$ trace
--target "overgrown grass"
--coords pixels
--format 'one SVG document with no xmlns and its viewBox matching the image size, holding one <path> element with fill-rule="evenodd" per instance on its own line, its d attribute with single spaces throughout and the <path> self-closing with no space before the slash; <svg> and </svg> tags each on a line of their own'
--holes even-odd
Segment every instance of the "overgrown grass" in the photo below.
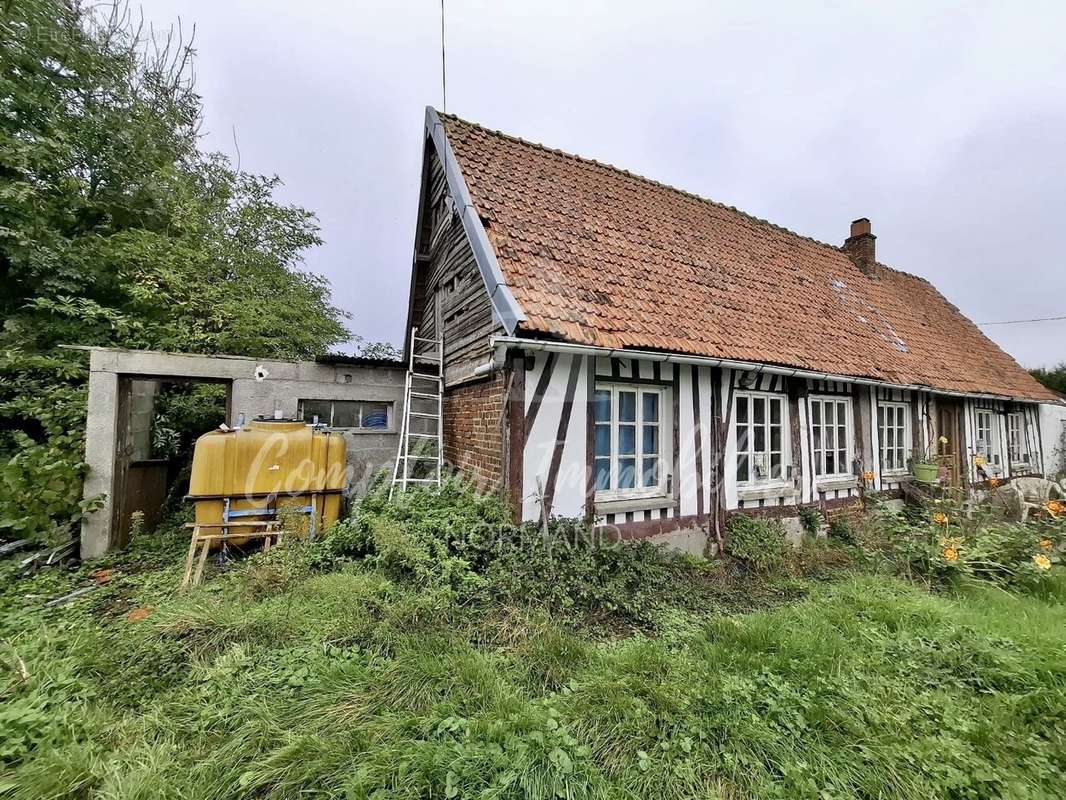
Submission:
<svg viewBox="0 0 1066 800">
<path fill-rule="evenodd" d="M 630 574 L 626 553 L 599 561 L 583 551 L 555 550 L 554 581 L 592 583 L 582 600 L 562 604 L 560 590 L 519 592 L 526 579 L 497 573 L 517 560 L 483 547 L 464 553 L 439 533 L 450 524 L 444 509 L 429 502 L 424 516 L 412 508 L 374 506 L 328 545 L 283 549 L 270 559 L 253 558 L 185 596 L 175 595 L 184 543 L 180 531 L 146 538 L 112 565 L 116 576 L 85 599 L 44 611 L 43 600 L 89 580 L 87 570 L 20 581 L 3 574 L 4 673 L 0 714 L 0 798 L 423 798 L 1062 797 L 1066 786 L 1066 585 L 1057 574 L 1036 593 L 1021 594 L 974 584 L 935 594 L 896 578 L 856 573 L 835 545 L 802 552 L 785 573 L 759 578 L 731 564 L 713 566 L 646 553 L 647 571 Z M 443 540 L 439 558 L 464 562 L 441 566 L 418 555 Z M 495 511 L 464 507 L 457 512 L 470 525 Z M 615 601 L 615 594 L 635 590 L 645 598 L 630 608 Z M 149 617 L 132 623 L 128 611 L 153 605 Z M 664 575 L 677 585 L 653 587 Z"/>
</svg>

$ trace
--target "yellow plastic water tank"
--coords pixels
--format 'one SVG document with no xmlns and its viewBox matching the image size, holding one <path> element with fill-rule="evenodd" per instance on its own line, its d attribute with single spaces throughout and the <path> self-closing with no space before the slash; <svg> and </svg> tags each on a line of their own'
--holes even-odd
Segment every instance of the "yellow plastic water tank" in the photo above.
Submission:
<svg viewBox="0 0 1066 800">
<path fill-rule="evenodd" d="M 345 439 L 341 434 L 317 429 L 298 421 L 284 420 L 256 420 L 237 430 L 215 430 L 199 437 L 195 445 L 188 498 L 195 503 L 195 521 L 202 526 L 283 519 L 283 529 L 314 537 L 339 518 L 343 491 L 347 484 Z M 244 543 L 243 535 L 257 528 L 235 526 L 226 528 L 233 544 Z"/>
</svg>

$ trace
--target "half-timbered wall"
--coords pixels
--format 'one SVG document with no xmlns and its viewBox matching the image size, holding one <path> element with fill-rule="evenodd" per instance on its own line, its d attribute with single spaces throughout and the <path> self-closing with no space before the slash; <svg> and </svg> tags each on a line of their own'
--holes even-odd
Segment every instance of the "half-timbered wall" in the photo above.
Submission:
<svg viewBox="0 0 1066 800">
<path fill-rule="evenodd" d="M 937 446 L 937 398 L 932 393 L 853 384 L 847 380 L 817 381 L 755 372 L 631 359 L 539 352 L 526 356 L 518 410 L 519 435 L 510 437 L 510 447 L 521 446 L 520 473 L 514 492 L 525 521 L 537 521 L 544 515 L 589 518 L 633 535 L 650 536 L 680 529 L 699 529 L 708 535 L 733 512 L 788 514 L 807 504 L 829 509 L 855 503 L 864 490 L 897 492 L 909 477 L 911 459 Z M 664 469 L 668 470 L 667 490 L 653 496 L 625 499 L 597 497 L 594 485 L 594 391 L 612 386 L 661 388 Z M 783 413 L 780 473 L 760 481 L 738 482 L 737 398 L 776 398 Z M 1007 455 L 1006 413 L 1011 410 L 1024 412 L 1028 451 L 1039 469 L 1040 448 L 1037 406 L 945 398 L 960 405 L 965 441 L 951 446 L 964 460 L 973 453 L 974 414 L 978 408 L 993 408 L 1001 417 L 1002 452 Z M 815 460 L 819 449 L 812 422 L 812 407 L 818 403 L 848 408 L 846 464 L 837 459 L 831 475 L 819 475 Z M 886 404 L 906 415 L 905 439 L 899 448 L 907 469 L 883 470 L 879 409 Z M 978 479 L 969 458 L 969 481 Z M 1002 476 L 1011 477 L 1009 463 Z"/>
<path fill-rule="evenodd" d="M 437 338 L 443 333 L 446 383 L 452 385 L 472 379 L 476 368 L 486 363 L 491 353 L 490 336 L 504 331 L 494 317 L 492 306 L 464 229 L 447 196 L 447 183 L 439 159 L 431 151 L 427 157 L 427 172 L 419 227 L 415 305 L 413 309 L 413 324 L 418 325 L 420 337 Z"/>
</svg>

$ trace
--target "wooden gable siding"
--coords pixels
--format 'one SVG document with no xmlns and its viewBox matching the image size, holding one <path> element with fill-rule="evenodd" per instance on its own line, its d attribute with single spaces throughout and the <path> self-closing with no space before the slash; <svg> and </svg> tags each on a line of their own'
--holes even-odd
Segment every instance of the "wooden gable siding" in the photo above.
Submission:
<svg viewBox="0 0 1066 800">
<path fill-rule="evenodd" d="M 443 332 L 446 384 L 451 386 L 474 378 L 474 370 L 487 361 L 491 354 L 490 338 L 503 332 L 502 326 L 495 320 L 491 303 L 458 214 L 442 205 L 447 191 L 444 169 L 432 151 L 427 159 L 423 205 L 419 222 L 420 246 L 416 284 L 421 291 L 413 315 L 414 324 L 419 327 L 421 337 L 436 338 Z"/>
</svg>

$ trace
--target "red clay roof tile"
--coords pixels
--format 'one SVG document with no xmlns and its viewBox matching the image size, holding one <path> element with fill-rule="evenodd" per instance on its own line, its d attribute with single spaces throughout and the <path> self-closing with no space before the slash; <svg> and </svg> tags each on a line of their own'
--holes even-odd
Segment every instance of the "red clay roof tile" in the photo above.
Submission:
<svg viewBox="0 0 1066 800">
<path fill-rule="evenodd" d="M 945 390 L 1054 401 L 1056 396 L 1036 381 L 925 280 L 879 264 L 873 278 L 859 269 L 840 248 L 807 238 L 734 209 L 600 163 L 552 150 L 445 115 L 445 130 L 478 212 L 486 222 L 505 279 L 526 316 L 519 333 L 555 336 L 575 343 L 616 348 L 643 348 L 758 362 Z"/>
</svg>

